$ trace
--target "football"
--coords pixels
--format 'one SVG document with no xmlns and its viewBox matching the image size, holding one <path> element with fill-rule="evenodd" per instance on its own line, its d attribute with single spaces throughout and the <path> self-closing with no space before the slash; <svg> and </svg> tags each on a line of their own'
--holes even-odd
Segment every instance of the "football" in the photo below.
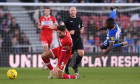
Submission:
<svg viewBox="0 0 140 84">
<path fill-rule="evenodd" d="M 7 77 L 10 79 L 15 79 L 17 76 L 17 71 L 14 69 L 9 69 L 7 73 Z"/>
</svg>

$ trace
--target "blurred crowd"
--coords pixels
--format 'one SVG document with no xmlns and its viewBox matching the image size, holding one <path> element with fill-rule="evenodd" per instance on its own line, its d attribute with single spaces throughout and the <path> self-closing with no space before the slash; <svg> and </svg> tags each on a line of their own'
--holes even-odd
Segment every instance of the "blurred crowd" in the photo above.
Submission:
<svg viewBox="0 0 140 84">
<path fill-rule="evenodd" d="M 19 46 L 22 45 L 29 45 L 29 41 L 28 39 L 23 32 L 20 31 L 20 26 L 17 24 L 16 19 L 16 18 L 11 16 L 13 15 L 9 13 L 5 13 L 5 11 L 9 11 L 8 10 L 7 6 L 1 6 L 0 9 L 0 53 L 3 52 L 10 52 L 17 53 L 24 52 L 28 52 L 28 48 L 23 48 Z"/>
<path fill-rule="evenodd" d="M 139 3 L 140 1 L 140 0 L 20 0 L 23 2 L 36 2 L 36 3 L 40 2 L 53 3 Z"/>
</svg>

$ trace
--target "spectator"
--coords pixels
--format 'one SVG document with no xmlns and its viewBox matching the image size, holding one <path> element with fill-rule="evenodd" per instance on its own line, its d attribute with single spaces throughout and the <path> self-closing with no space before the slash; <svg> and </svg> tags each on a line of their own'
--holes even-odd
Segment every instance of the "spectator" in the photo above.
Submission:
<svg viewBox="0 0 140 84">
<path fill-rule="evenodd" d="M 84 50 L 86 52 L 92 52 L 90 46 L 89 48 L 90 44 L 87 42 L 87 38 L 84 36 L 82 36 L 83 38 Z"/>
<path fill-rule="evenodd" d="M 5 31 L 4 32 L 5 36 L 6 34 L 9 35 L 10 33 L 10 28 L 7 27 Z M 12 37 L 11 35 L 10 38 Z"/>
<path fill-rule="evenodd" d="M 12 40 L 12 49 L 14 53 L 19 53 L 18 41 L 16 37 L 13 37 Z"/>
<path fill-rule="evenodd" d="M 18 41 L 20 34 L 19 29 L 16 29 L 14 32 L 13 36 L 14 38 L 15 36 Z"/>
<path fill-rule="evenodd" d="M 106 37 L 106 33 L 105 32 L 107 31 L 100 32 L 102 31 L 100 31 L 96 32 L 95 40 L 97 36 L 97 39 L 98 37 L 100 41 L 104 41 Z M 96 40 L 95 41 L 96 43 Z"/>
<path fill-rule="evenodd" d="M 59 25 L 60 23 L 62 20 L 61 21 L 61 17 L 58 13 L 58 15 L 56 15 L 56 18 Z"/>
<path fill-rule="evenodd" d="M 35 12 L 33 15 L 33 20 L 34 18 L 36 25 L 38 22 L 40 17 L 44 15 L 43 11 L 40 11 L 44 9 L 43 5 L 42 7 L 41 5 Z"/>
<path fill-rule="evenodd" d="M 34 23 L 37 24 L 38 24 L 39 18 L 44 15 L 43 11 L 40 11 L 44 9 L 44 7 L 42 6 L 40 6 L 39 9 L 37 9 L 33 15 Z M 37 30 L 36 29 L 37 33 L 39 33 L 42 31 L 40 29 L 36 28 Z"/>
<path fill-rule="evenodd" d="M 136 21 L 134 21 L 132 22 L 132 26 L 135 32 L 136 30 L 137 32 L 138 28 L 136 24 Z"/>
<path fill-rule="evenodd" d="M 24 33 L 21 33 L 19 40 L 19 44 L 22 45 L 29 45 L 29 41 L 27 37 L 26 37 Z"/>
<path fill-rule="evenodd" d="M 103 0 L 94 0 L 94 2 L 97 3 L 103 3 L 105 1 Z M 93 1 L 93 0 L 89 0 L 92 1 Z"/>
<path fill-rule="evenodd" d="M 62 3 L 67 3 L 71 2 L 71 0 L 58 0 Z"/>
<path fill-rule="evenodd" d="M 89 35 L 93 34 L 94 37 L 96 33 L 96 29 L 94 27 L 93 29 L 94 21 L 95 20 L 91 19 L 88 24 L 87 26 L 87 30 L 88 36 L 89 38 Z"/>
<path fill-rule="evenodd" d="M 6 21 L 5 18 L 2 22 L 2 24 L 0 24 L 0 30 L 1 30 L 5 31 L 7 27 Z"/>
<path fill-rule="evenodd" d="M 140 39 L 138 42 L 137 40 L 136 47 L 136 53 L 140 53 Z"/>
<path fill-rule="evenodd" d="M 3 11 L 8 11 L 8 7 L 7 6 L 3 6 L 3 10 L 2 8 Z"/>
<path fill-rule="evenodd" d="M 6 2 L 8 0 L 0 0 L 0 2 Z"/>
<path fill-rule="evenodd" d="M 132 0 L 112 0 L 112 2 L 117 3 L 132 3 L 134 1 Z"/>
<path fill-rule="evenodd" d="M 61 15 L 59 14 L 58 14 L 56 10 L 52 10 L 51 12 L 52 16 L 56 17 L 56 15 Z"/>
<path fill-rule="evenodd" d="M 26 37 L 24 33 L 21 33 L 19 40 L 19 44 L 22 45 L 29 45 L 29 41 L 27 37 Z M 21 50 L 19 51 L 24 52 L 29 52 L 29 48 L 27 47 L 23 47 L 19 49 Z"/>
<path fill-rule="evenodd" d="M 136 30 L 135 32 L 132 26 L 130 26 L 127 31 L 126 34 L 129 33 L 133 36 L 135 33 L 136 35 Z"/>
<path fill-rule="evenodd" d="M 6 32 L 3 37 L 2 48 L 2 52 L 9 52 L 7 53 L 11 52 L 12 46 L 11 38 L 7 32 Z"/>
<path fill-rule="evenodd" d="M 134 45 L 134 39 L 132 38 L 130 33 L 128 33 L 124 40 L 125 41 L 129 42 L 128 43 L 128 45 L 124 48 L 125 52 L 133 52 L 134 47 L 135 43 Z"/>
<path fill-rule="evenodd" d="M 30 44 L 28 38 L 25 36 L 23 40 L 24 42 L 23 41 L 24 45 L 29 45 Z"/>
<path fill-rule="evenodd" d="M 21 33 L 19 39 L 19 44 L 22 45 L 24 44 L 24 40 L 25 36 L 24 33 Z"/>
<path fill-rule="evenodd" d="M 135 3 L 139 3 L 140 1 L 140 0 L 132 0 L 134 4 Z"/>
<path fill-rule="evenodd" d="M 94 39 L 93 35 L 90 35 L 89 37 L 88 44 L 93 45 L 94 43 Z"/>
<path fill-rule="evenodd" d="M 16 19 L 14 18 L 12 18 L 12 21 L 10 27 L 12 29 L 10 29 L 12 33 L 17 29 L 19 29 L 20 28 L 18 24 L 16 23 Z"/>
<path fill-rule="evenodd" d="M 104 0 L 104 3 L 114 3 L 114 0 Z"/>
<path fill-rule="evenodd" d="M 100 45 L 101 41 L 100 37 L 95 37 L 95 44 L 98 48 Z"/>
<path fill-rule="evenodd" d="M 2 35 L 0 33 L 0 54 L 2 51 L 2 41 L 3 43 Z"/>
<path fill-rule="evenodd" d="M 3 11 L 0 10 L 0 25 L 4 19 L 4 15 Z"/>
<path fill-rule="evenodd" d="M 6 23 L 7 21 L 7 26 L 10 26 L 11 22 L 12 16 L 13 15 L 9 14 L 8 14 L 7 19 Z"/>
</svg>

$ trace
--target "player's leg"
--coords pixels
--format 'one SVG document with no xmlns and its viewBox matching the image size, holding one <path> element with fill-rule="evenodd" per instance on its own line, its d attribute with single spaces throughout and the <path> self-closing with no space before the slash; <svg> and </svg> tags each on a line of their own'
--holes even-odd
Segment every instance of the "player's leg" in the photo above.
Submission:
<svg viewBox="0 0 140 84">
<path fill-rule="evenodd" d="M 78 66 L 81 61 L 83 56 L 84 56 L 84 50 L 79 50 L 81 49 L 77 50 L 78 54 L 78 57 L 77 55 L 76 60 L 74 66 L 72 68 L 74 69 L 75 73 L 79 74 L 77 73 L 79 73 L 78 70 Z"/>
<path fill-rule="evenodd" d="M 105 40 L 104 43 L 103 42 L 100 46 L 101 49 L 107 49 L 109 45 L 109 41 L 107 40 Z M 113 48 L 114 46 L 114 48 L 118 48 L 118 47 L 127 45 L 129 43 L 126 41 L 123 42 L 118 44 L 114 44 Z M 114 42 L 117 43 L 117 41 Z"/>
<path fill-rule="evenodd" d="M 79 75 L 77 74 L 75 75 L 63 74 L 63 79 L 80 79 Z"/>
<path fill-rule="evenodd" d="M 63 72 L 65 68 L 66 67 L 59 67 L 59 69 L 56 75 L 57 79 L 79 79 L 80 78 L 78 74 L 74 75 L 64 74 Z"/>
<path fill-rule="evenodd" d="M 48 41 L 49 40 L 42 38 L 41 38 L 43 46 L 44 46 L 44 53 L 42 55 L 48 51 L 49 49 L 50 44 L 49 46 Z M 46 69 L 45 64 L 49 69 L 51 71 L 53 68 L 50 62 L 50 59 L 42 59 L 45 65 L 44 66 L 43 64 L 44 68 L 43 66 L 43 70 L 45 67 Z"/>
<path fill-rule="evenodd" d="M 59 54 L 59 47 L 53 49 L 51 49 L 47 51 L 42 54 L 42 59 L 47 59 L 51 58 L 55 59 L 53 58 L 58 58 Z M 52 79 L 54 74 L 53 73 L 53 66 L 52 69 L 50 71 L 50 77 L 49 75 L 48 79 Z M 51 66 L 50 60 L 48 64 L 50 64 Z"/>
<path fill-rule="evenodd" d="M 44 70 L 48 68 L 46 65 L 46 64 L 43 59 L 43 64 L 42 69 Z M 44 51 L 45 53 L 48 49 L 49 50 L 48 44 L 47 44 L 45 45 L 44 46 Z"/>
<path fill-rule="evenodd" d="M 49 43 L 47 38 L 48 37 L 42 34 L 41 35 L 41 41 L 44 48 L 44 51 L 42 52 L 45 52 L 49 50 Z M 43 61 L 44 62 L 43 65 L 42 69 L 45 70 L 47 68 L 49 68 L 50 70 L 50 68 L 46 66 L 47 62 L 44 58 Z"/>
<path fill-rule="evenodd" d="M 58 70 L 57 76 L 56 74 L 57 79 L 79 79 L 79 76 L 78 75 L 74 75 L 64 74 L 62 71 Z"/>
<path fill-rule="evenodd" d="M 79 73 L 78 70 L 78 66 L 81 61 L 83 56 L 84 56 L 84 51 L 83 42 L 80 36 L 79 40 L 78 40 L 76 45 L 78 45 L 76 47 L 78 55 L 76 58 L 76 61 L 73 67 L 72 68 L 74 69 L 75 73 L 79 74 L 77 73 Z"/>
<path fill-rule="evenodd" d="M 70 59 L 67 64 L 65 70 L 65 74 L 70 74 L 69 71 L 69 69 L 68 68 L 71 61 L 71 59 Z"/>
<path fill-rule="evenodd" d="M 107 46 L 104 46 L 103 43 L 101 43 L 100 48 L 103 49 L 107 49 Z"/>
<path fill-rule="evenodd" d="M 44 52 L 41 57 L 42 57 L 42 59 L 47 67 L 49 68 L 50 72 L 50 76 L 47 78 L 52 79 L 53 77 L 53 67 L 50 62 L 50 59 L 48 58 L 54 58 L 52 53 L 51 50 L 47 50 L 49 51 Z"/>
<path fill-rule="evenodd" d="M 71 61 L 71 57 L 70 59 L 66 65 L 65 72 L 65 74 L 70 74 L 69 71 L 69 69 L 68 68 Z M 73 54 L 75 50 L 75 42 L 73 42 L 72 53 Z"/>
<path fill-rule="evenodd" d="M 105 42 L 101 44 L 100 47 L 102 49 L 107 49 L 109 45 L 109 41 L 107 39 L 104 41 Z"/>
<path fill-rule="evenodd" d="M 49 49 L 48 45 L 44 45 L 44 52 L 48 51 Z"/>
<path fill-rule="evenodd" d="M 129 43 L 126 41 L 123 42 L 118 44 L 114 44 L 114 46 L 112 47 L 116 48 L 127 45 Z"/>
<path fill-rule="evenodd" d="M 45 64 L 50 70 L 50 72 L 53 68 L 50 62 L 50 59 L 48 58 L 53 58 L 52 52 L 49 50 L 45 52 L 42 54 L 42 60 L 43 60 Z"/>
</svg>

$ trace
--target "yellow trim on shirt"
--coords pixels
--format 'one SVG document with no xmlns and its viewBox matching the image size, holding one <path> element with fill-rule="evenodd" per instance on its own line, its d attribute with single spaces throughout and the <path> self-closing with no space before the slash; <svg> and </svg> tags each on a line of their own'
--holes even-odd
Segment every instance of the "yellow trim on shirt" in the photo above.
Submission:
<svg viewBox="0 0 140 84">
<path fill-rule="evenodd" d="M 111 30 L 115 29 L 115 25 L 114 23 L 114 28 L 113 29 L 109 29 Z"/>
<path fill-rule="evenodd" d="M 116 42 L 114 41 L 108 41 L 111 42 Z"/>
</svg>

